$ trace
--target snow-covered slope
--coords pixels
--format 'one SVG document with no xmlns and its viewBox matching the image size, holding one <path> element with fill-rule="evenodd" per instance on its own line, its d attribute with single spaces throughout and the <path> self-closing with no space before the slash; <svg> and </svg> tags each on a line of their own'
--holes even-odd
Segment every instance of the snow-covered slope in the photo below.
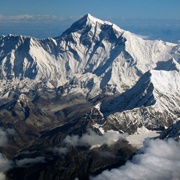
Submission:
<svg viewBox="0 0 180 180">
<path fill-rule="evenodd" d="M 2 80 L 8 80 L 17 85 L 22 80 L 26 78 L 30 79 L 24 81 L 29 84 L 33 83 L 42 82 L 50 88 L 65 85 L 69 87 L 67 92 L 82 92 L 85 96 L 94 97 L 103 92 L 121 93 L 133 86 L 142 75 L 149 70 L 155 68 L 158 62 L 165 62 L 174 57 L 178 64 L 179 52 L 179 45 L 168 43 L 161 41 L 154 41 L 144 40 L 134 34 L 124 30 L 109 22 L 98 19 L 89 14 L 87 14 L 75 23 L 60 36 L 56 38 L 41 39 L 37 39 L 26 37 L 10 35 L 0 37 L 0 76 Z"/>
<path fill-rule="evenodd" d="M 131 132 L 136 131 L 137 127 L 145 126 L 151 129 L 156 129 L 168 126 L 175 122 L 179 119 L 180 103 L 180 82 L 179 84 L 180 75 L 179 71 L 150 70 L 150 71 L 144 74 L 136 84 L 134 87 L 117 97 L 109 101 L 107 101 L 101 105 L 101 110 L 106 114 L 107 120 L 106 128 L 112 127 L 112 125 L 118 129 Z"/>
</svg>

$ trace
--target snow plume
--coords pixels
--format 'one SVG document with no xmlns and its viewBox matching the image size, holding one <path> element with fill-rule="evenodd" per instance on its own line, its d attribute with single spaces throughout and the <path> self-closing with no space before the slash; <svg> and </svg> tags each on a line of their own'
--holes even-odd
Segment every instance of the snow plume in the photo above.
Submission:
<svg viewBox="0 0 180 180">
<path fill-rule="evenodd" d="M 87 134 L 85 134 L 82 136 L 81 137 L 77 135 L 71 136 L 67 136 L 64 140 L 63 142 L 66 144 L 69 144 L 75 146 L 92 146 L 90 147 L 100 146 L 104 144 L 111 145 L 120 139 L 125 137 L 126 136 L 121 134 L 117 131 L 108 131 L 103 134 L 104 135 L 99 135 L 94 132 L 95 131 L 89 130 Z"/>
<path fill-rule="evenodd" d="M 107 179 L 115 180 L 119 179 L 128 180 L 134 180 L 151 179 L 155 180 L 164 179 L 180 179 L 180 142 L 177 142 L 171 139 L 167 141 L 165 141 L 157 139 L 158 140 L 147 140 L 144 142 L 144 146 L 139 152 L 137 155 L 136 154 L 132 160 L 133 161 L 128 162 L 123 166 L 118 169 L 113 169 L 109 171 L 108 170 L 97 176 L 98 177 L 91 178 L 91 180 L 109 180 Z"/>
<path fill-rule="evenodd" d="M 5 180 L 5 176 L 3 172 L 4 172 L 11 168 L 11 161 L 10 161 L 0 153 L 0 180 Z"/>
</svg>

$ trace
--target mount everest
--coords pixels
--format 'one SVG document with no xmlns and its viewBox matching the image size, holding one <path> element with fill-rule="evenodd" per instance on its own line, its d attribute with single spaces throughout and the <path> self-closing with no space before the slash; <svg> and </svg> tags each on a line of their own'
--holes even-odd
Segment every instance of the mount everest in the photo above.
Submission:
<svg viewBox="0 0 180 180">
<path fill-rule="evenodd" d="M 45 158 L 45 163 L 49 162 L 52 158 L 48 148 L 59 148 L 62 154 L 67 151 L 67 156 L 52 160 L 53 167 L 56 163 L 62 168 L 63 166 L 70 168 L 72 163 L 75 168 L 74 160 L 69 164 L 64 162 L 71 161 L 68 156 L 68 152 L 77 155 L 78 160 L 80 157 L 89 158 L 90 173 L 87 166 L 87 171 L 76 175 L 80 177 L 91 174 L 95 175 L 102 170 L 123 164 L 135 151 L 134 147 L 125 140 L 120 140 L 112 147 L 95 147 L 98 149 L 87 151 L 73 147 L 62 145 L 64 141 L 70 135 L 71 139 L 78 138 L 78 136 L 82 136 L 91 129 L 99 135 L 106 135 L 105 133 L 111 131 L 132 134 L 136 132 L 138 128 L 144 127 L 150 130 L 162 130 L 178 122 L 179 118 L 180 102 L 180 84 L 178 80 L 180 77 L 180 45 L 158 40 L 144 40 L 136 35 L 124 30 L 109 22 L 98 19 L 88 14 L 75 23 L 60 36 L 55 38 L 39 39 L 28 37 L 9 35 L 0 37 L 0 112 L 1 126 L 3 133 L 7 135 L 9 146 L 1 146 L 1 152 L 5 154 L 8 158 L 18 162 L 23 158 L 38 158 L 43 156 L 48 152 L 50 156 Z M 115 160 L 111 162 L 107 159 L 107 165 L 103 164 L 102 156 L 97 158 L 97 154 L 102 150 L 116 153 L 121 162 Z M 8 175 L 9 179 L 19 179 L 19 167 L 15 167 L 15 170 L 10 171 Z M 40 175 L 29 167 L 23 170 L 24 176 L 27 170 L 30 177 L 36 175 L 40 179 Z M 42 173 L 41 178 L 45 178 L 46 174 L 42 164 L 39 170 Z M 65 179 L 67 175 L 65 171 L 61 170 L 60 176 Z M 53 170 L 49 167 L 47 177 L 50 178 Z M 76 177 L 72 169 L 68 172 L 74 178 Z M 9 129 L 13 131 L 13 134 L 9 134 Z M 112 154 L 108 154 L 108 158 L 113 157 Z M 120 153 L 118 148 L 122 148 Z"/>
<path fill-rule="evenodd" d="M 15 81 L 15 79 L 24 80 L 25 78 L 46 83 L 50 87 L 64 86 L 66 83 L 70 86 L 72 91 L 82 91 L 91 98 L 103 93 L 101 92 L 121 93 L 133 86 L 142 75 L 149 70 L 155 68 L 159 62 L 167 61 L 174 58 L 178 63 L 179 53 L 179 45 L 168 43 L 161 41 L 156 41 L 144 40 L 134 34 L 121 29 L 112 23 L 100 20 L 88 14 L 76 22 L 66 31 L 59 37 L 55 38 L 41 39 L 35 39 L 28 37 L 16 36 L 12 35 L 0 37 L 0 52 L 1 74 L 1 79 L 6 79 L 11 81 Z"/>
</svg>

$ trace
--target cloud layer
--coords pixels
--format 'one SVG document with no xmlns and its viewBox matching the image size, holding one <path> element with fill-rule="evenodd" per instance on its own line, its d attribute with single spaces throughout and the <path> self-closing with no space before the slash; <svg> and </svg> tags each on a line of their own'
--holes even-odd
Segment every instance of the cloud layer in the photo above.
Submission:
<svg viewBox="0 0 180 180">
<path fill-rule="evenodd" d="M 108 170 L 97 176 L 98 177 L 90 178 L 93 180 L 110 180 L 108 179 L 115 180 L 119 179 L 128 180 L 140 180 L 144 179 L 148 180 L 171 179 L 180 179 L 180 142 L 176 142 L 173 140 L 169 139 L 168 141 L 158 140 L 149 140 L 145 141 L 144 146 L 134 158 L 123 166 L 117 169 L 113 169 L 109 171 Z"/>
<path fill-rule="evenodd" d="M 7 170 L 11 167 L 11 161 L 10 161 L 4 156 L 0 153 L 0 172 L 3 172 Z"/>
<path fill-rule="evenodd" d="M 8 136 L 11 136 L 15 134 L 15 130 L 13 129 L 9 129 L 3 130 L 5 129 L 0 128 L 0 147 L 5 146 L 8 144 Z"/>
<path fill-rule="evenodd" d="M 19 160 L 16 161 L 16 165 L 20 167 L 28 164 L 41 163 L 43 163 L 45 158 L 43 157 L 36 157 L 34 158 L 26 158 Z"/>
<path fill-rule="evenodd" d="M 69 144 L 75 146 L 89 146 L 93 147 L 96 146 L 100 146 L 104 144 L 111 145 L 120 139 L 125 137 L 126 136 L 121 134 L 117 131 L 110 131 L 106 132 L 102 135 L 99 135 L 94 132 L 91 130 L 89 130 L 87 134 L 85 134 L 82 136 L 81 137 L 77 135 L 73 136 L 67 136 L 64 140 L 63 142 L 66 144 Z"/>
<path fill-rule="evenodd" d="M 52 15 L 35 15 L 23 14 L 19 15 L 9 16 L 1 15 L 0 13 L 0 23 L 3 22 L 7 22 L 5 23 L 9 22 L 13 23 L 22 22 L 42 22 L 40 21 L 53 22 L 51 21 L 57 22 L 57 21 L 61 22 L 69 20 L 76 20 L 81 17 L 74 17 L 72 16 L 68 17 L 64 17 Z"/>
<path fill-rule="evenodd" d="M 2 172 L 4 172 L 11 168 L 12 166 L 11 161 L 10 161 L 4 156 L 0 153 L 0 180 L 5 180 L 6 179 L 4 173 Z"/>
<path fill-rule="evenodd" d="M 121 134 L 117 131 L 113 131 L 113 130 L 106 132 L 102 135 L 99 135 L 97 134 L 93 131 L 89 129 L 87 133 L 82 135 L 82 136 L 75 135 L 69 136 L 69 135 L 63 140 L 62 145 L 64 146 L 59 147 L 49 148 L 49 150 L 59 154 L 66 154 L 69 150 L 69 146 L 85 146 L 91 148 L 98 147 L 104 144 L 111 145 L 118 141 L 118 140 L 126 137 L 127 135 L 125 134 Z M 102 156 L 114 156 L 111 154 L 106 154 L 102 153 Z"/>
<path fill-rule="evenodd" d="M 11 168 L 12 166 L 12 162 L 6 158 L 3 154 L 0 153 L 0 180 L 5 180 L 5 176 L 3 172 L 4 172 Z M 8 138 L 9 136 L 13 136 L 15 134 L 15 130 L 13 129 L 9 129 L 3 130 L 5 129 L 0 128 L 0 147 L 3 147 L 8 145 Z"/>
<path fill-rule="evenodd" d="M 0 128 L 0 147 L 7 145 L 8 140 L 7 133 L 3 130 Z"/>
</svg>

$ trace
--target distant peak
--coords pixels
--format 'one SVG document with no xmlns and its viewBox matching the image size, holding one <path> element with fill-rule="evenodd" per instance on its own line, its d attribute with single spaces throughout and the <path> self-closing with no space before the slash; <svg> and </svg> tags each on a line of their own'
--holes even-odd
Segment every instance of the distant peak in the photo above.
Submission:
<svg viewBox="0 0 180 180">
<path fill-rule="evenodd" d="M 65 35 L 66 33 L 66 35 L 79 30 L 85 29 L 86 27 L 90 28 L 89 27 L 93 28 L 97 27 L 101 29 L 102 31 L 101 27 L 104 26 L 102 25 L 109 26 L 109 28 L 114 28 L 112 29 L 116 31 L 116 35 L 118 36 L 123 32 L 125 31 L 119 28 L 119 27 L 112 23 L 108 21 L 105 21 L 95 17 L 89 13 L 85 15 L 80 19 L 74 23 L 73 23 L 71 27 L 64 32 L 61 37 Z"/>
<path fill-rule="evenodd" d="M 87 14 L 86 15 L 82 17 L 82 20 L 88 21 L 88 20 L 92 22 L 97 22 L 97 21 L 102 23 L 103 21 L 93 16 L 89 13 Z"/>
<path fill-rule="evenodd" d="M 87 16 L 87 18 L 92 18 L 93 16 L 89 13 L 88 13 L 84 16 Z"/>
<path fill-rule="evenodd" d="M 87 19 L 97 21 L 101 21 L 101 20 L 97 18 L 89 13 L 85 15 Z"/>
</svg>

